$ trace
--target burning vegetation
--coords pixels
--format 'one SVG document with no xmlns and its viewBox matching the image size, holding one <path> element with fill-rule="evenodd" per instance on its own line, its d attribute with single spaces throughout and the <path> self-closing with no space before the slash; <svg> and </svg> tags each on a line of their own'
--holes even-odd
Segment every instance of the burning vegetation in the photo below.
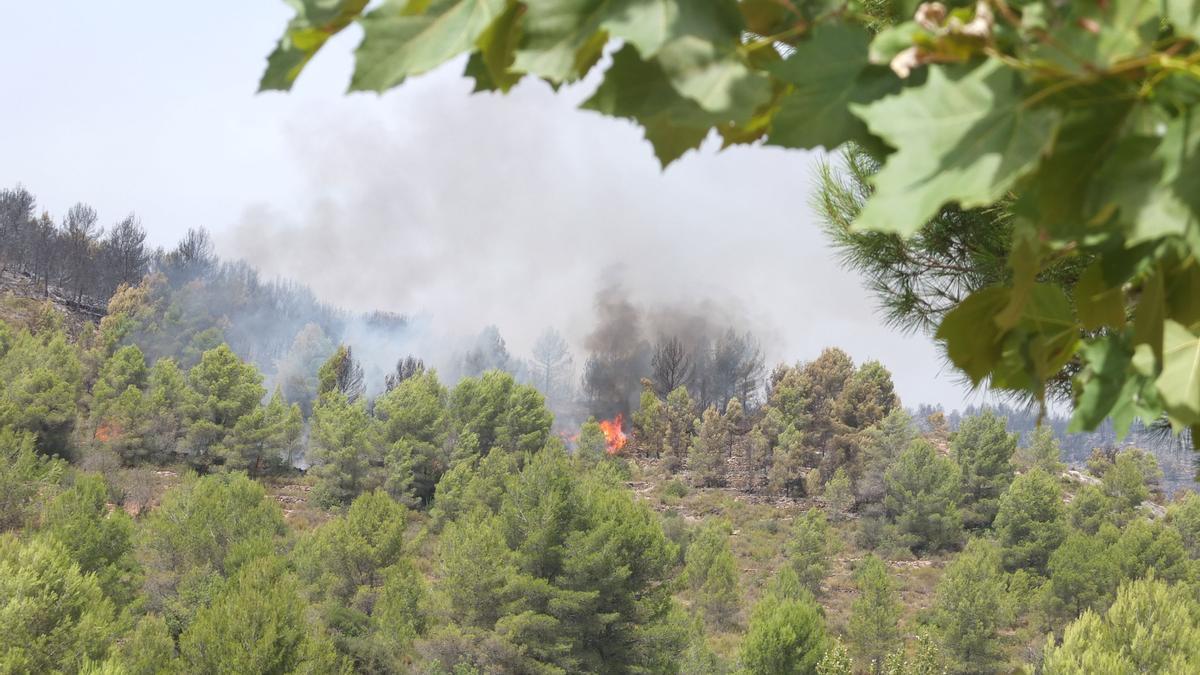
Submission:
<svg viewBox="0 0 1200 675">
<path fill-rule="evenodd" d="M 618 413 L 612 420 L 601 420 L 599 424 L 605 438 L 607 445 L 607 454 L 612 455 L 618 455 L 627 442 L 627 436 L 623 430 L 623 414 Z"/>
</svg>

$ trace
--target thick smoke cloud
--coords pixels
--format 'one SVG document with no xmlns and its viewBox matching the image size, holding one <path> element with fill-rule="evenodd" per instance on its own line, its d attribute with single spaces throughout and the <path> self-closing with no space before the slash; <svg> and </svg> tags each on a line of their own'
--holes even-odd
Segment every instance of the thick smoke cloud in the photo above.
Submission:
<svg viewBox="0 0 1200 675">
<path fill-rule="evenodd" d="M 616 282 L 631 302 L 646 309 L 645 340 L 654 339 L 654 320 L 678 322 L 683 336 L 688 321 L 732 322 L 758 335 L 769 362 L 814 358 L 823 346 L 840 345 L 858 359 L 879 358 L 894 370 L 901 394 L 911 401 L 929 400 L 958 405 L 958 385 L 935 382 L 940 364 L 928 339 L 899 336 L 879 325 L 858 280 L 839 269 L 809 214 L 813 156 L 764 148 L 718 152 L 709 146 L 662 173 L 632 126 L 572 109 L 588 86 L 557 95 L 538 83 L 523 85 L 510 96 L 468 95 L 470 84 L 445 69 L 379 99 L 316 103 L 287 129 L 306 196 L 289 209 L 276 204 L 249 206 L 237 226 L 216 233 L 221 254 L 246 259 L 266 273 L 297 279 L 311 286 L 321 299 L 354 310 L 380 309 L 419 315 L 425 332 L 415 347 L 442 351 L 429 360 L 448 359 L 487 325 L 497 325 L 513 355 L 526 357 L 538 334 L 553 325 L 569 340 L 581 366 L 591 340 L 599 339 L 595 297 Z"/>
</svg>

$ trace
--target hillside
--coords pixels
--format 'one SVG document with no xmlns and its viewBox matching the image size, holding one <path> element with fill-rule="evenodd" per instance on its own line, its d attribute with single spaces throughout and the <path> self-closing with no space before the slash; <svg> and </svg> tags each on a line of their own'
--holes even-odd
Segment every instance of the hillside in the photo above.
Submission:
<svg viewBox="0 0 1200 675">
<path fill-rule="evenodd" d="M 106 312 L 106 308 L 82 302 L 78 302 L 57 286 L 44 287 L 29 275 L 12 270 L 0 271 L 0 320 L 16 326 L 33 326 L 43 319 L 42 315 L 48 307 L 62 321 L 65 328 L 71 336 L 77 337 L 86 325 L 96 325 Z"/>
</svg>

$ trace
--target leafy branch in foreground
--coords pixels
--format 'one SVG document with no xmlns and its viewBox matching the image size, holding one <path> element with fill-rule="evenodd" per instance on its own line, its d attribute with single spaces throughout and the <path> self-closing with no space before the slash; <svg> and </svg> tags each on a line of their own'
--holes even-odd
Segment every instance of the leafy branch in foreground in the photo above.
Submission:
<svg viewBox="0 0 1200 675">
<path fill-rule="evenodd" d="M 1200 431 L 1200 54 L 1200 2 L 1127 0 L 1050 2 L 992 0 L 937 2 L 847 0 L 388 0 L 369 12 L 362 0 L 290 0 L 297 10 L 270 62 L 261 87 L 286 90 L 329 36 L 358 21 L 364 29 L 351 89 L 383 91 L 465 52 L 467 73 L 480 91 L 506 91 L 527 75 L 557 86 L 581 79 L 615 49 L 599 88 L 583 107 L 639 123 L 664 166 L 696 147 L 715 129 L 727 145 L 759 142 L 790 148 L 836 148 L 852 142 L 879 165 L 870 177 L 870 192 L 850 223 L 854 231 L 918 236 L 950 206 L 966 213 L 1004 203 L 1003 271 L 982 260 L 977 281 L 944 297 L 936 332 L 952 361 L 974 382 L 1043 399 L 1065 372 L 1071 378 L 1075 428 L 1093 428 L 1109 416 L 1122 432 L 1136 419 L 1168 421 L 1175 430 Z M 1078 269 L 1078 277 L 1060 275 L 1063 268 Z"/>
</svg>

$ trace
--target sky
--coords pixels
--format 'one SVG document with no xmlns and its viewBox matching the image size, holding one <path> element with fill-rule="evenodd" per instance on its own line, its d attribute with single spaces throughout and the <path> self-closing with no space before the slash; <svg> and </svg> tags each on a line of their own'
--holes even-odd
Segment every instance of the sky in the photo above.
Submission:
<svg viewBox="0 0 1200 675">
<path fill-rule="evenodd" d="M 592 324 L 594 293 L 615 283 L 648 312 L 664 306 L 703 307 L 749 327 L 760 337 L 770 362 L 811 360 L 826 346 L 840 346 L 859 362 L 876 358 L 890 369 L 905 404 L 940 403 L 951 409 L 980 398 L 965 391 L 928 337 L 904 335 L 880 324 L 872 299 L 854 275 L 839 268 L 809 207 L 819 155 L 759 147 L 719 150 L 713 142 L 662 172 L 634 125 L 575 109 L 595 85 L 594 78 L 557 94 L 541 83 L 525 82 L 509 95 L 472 95 L 458 61 L 383 95 L 346 93 L 357 29 L 336 36 L 309 66 L 291 93 L 256 94 L 261 68 L 291 12 L 282 1 L 208 0 L 201 2 L 63 0 L 51 3 L 4 3 L 8 33 L 0 45 L 7 100 L 0 107 L 0 186 L 23 184 L 55 218 L 79 200 L 93 205 L 107 223 L 136 211 L 155 245 L 171 246 L 189 226 L 209 228 L 223 257 L 246 259 L 265 273 L 307 283 L 324 301 L 354 310 L 382 309 L 426 316 L 431 330 L 450 339 L 496 323 L 514 353 L 525 354 L 542 329 L 554 325 L 578 348 Z"/>
</svg>

